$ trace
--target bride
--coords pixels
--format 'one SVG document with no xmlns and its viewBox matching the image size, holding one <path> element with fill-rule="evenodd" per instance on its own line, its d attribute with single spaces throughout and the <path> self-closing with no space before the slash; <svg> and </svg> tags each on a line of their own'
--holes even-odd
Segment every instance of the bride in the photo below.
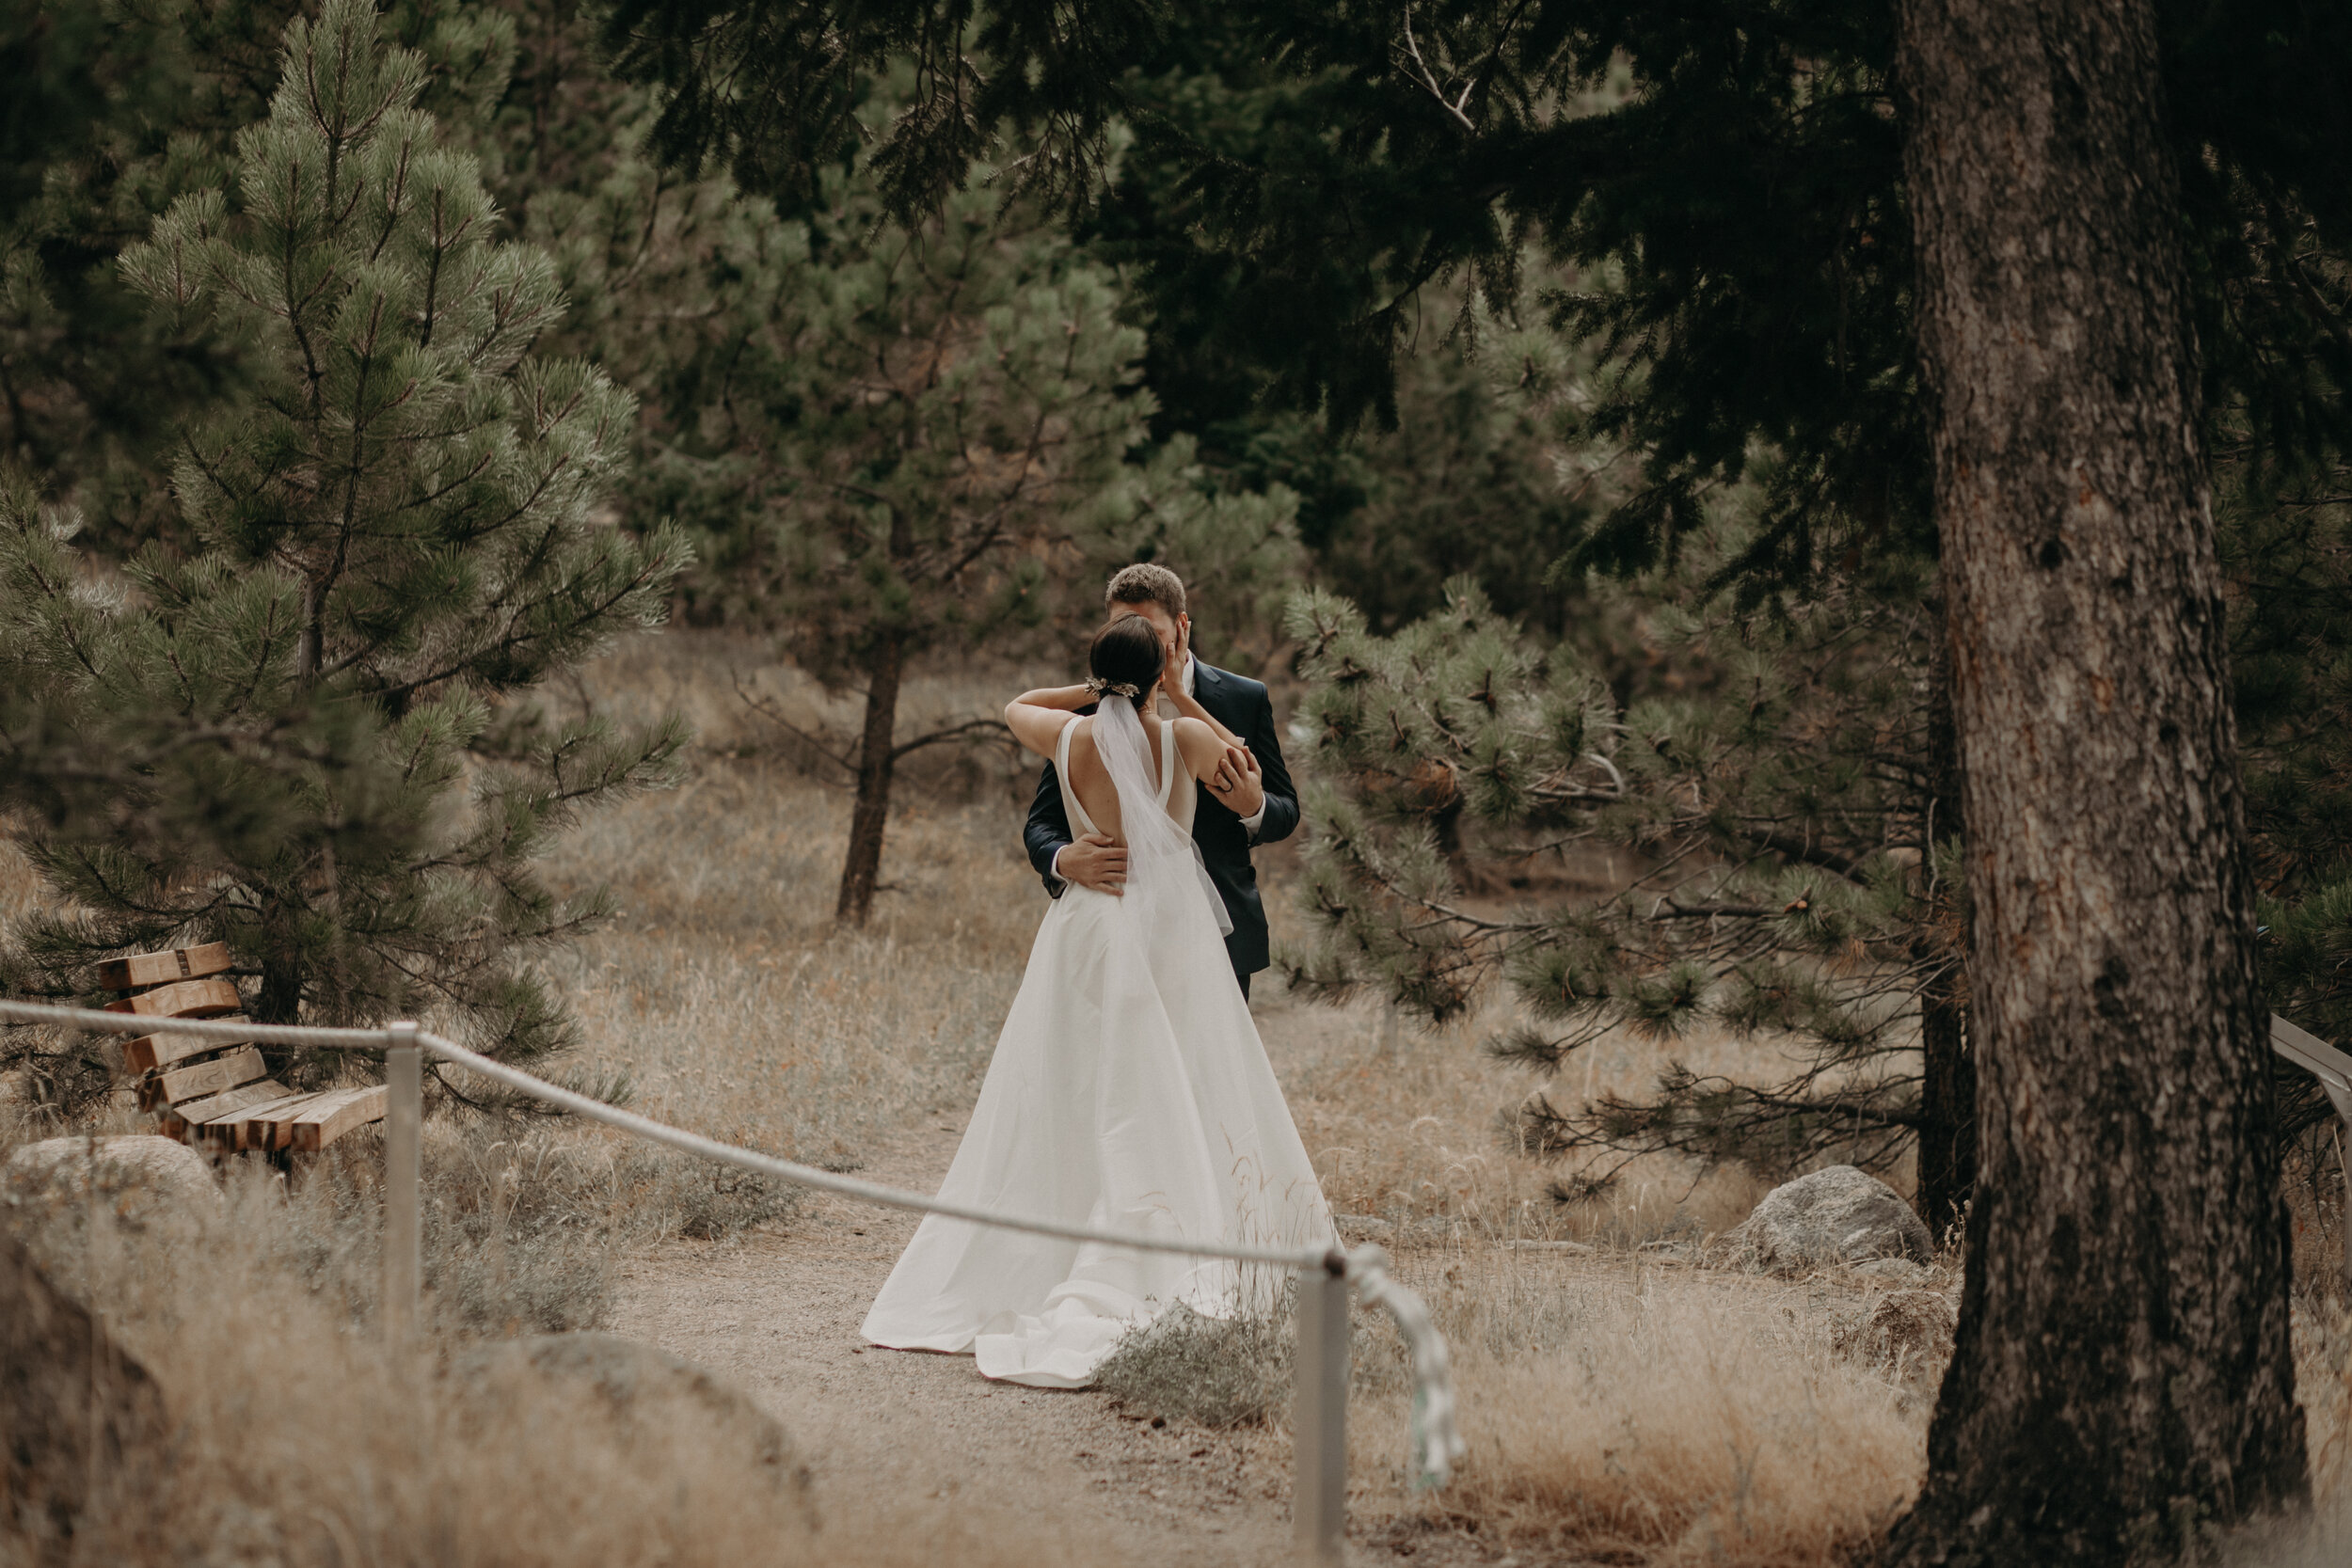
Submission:
<svg viewBox="0 0 2352 1568">
<path fill-rule="evenodd" d="M 1124 843 L 1130 866 L 1123 895 L 1073 886 L 1046 913 L 965 1134 L 938 1196 L 1015 1216 L 1045 1218 L 1142 1235 L 1304 1248 L 1334 1242 L 1330 1216 L 1221 942 L 1228 919 L 1189 835 L 1198 779 L 1214 779 L 1234 738 L 1166 674 L 1163 646 L 1149 621 L 1128 615 L 1095 637 L 1085 685 L 1028 691 L 1007 706 L 1006 720 L 1023 745 L 1055 761 L 1072 825 Z M 927 1216 L 871 1307 L 862 1329 L 868 1341 L 890 1348 L 973 1354 L 982 1375 L 1039 1386 L 1082 1387 L 1122 1335 L 1175 1303 L 1214 1317 L 1263 1307 L 1271 1283 L 1226 1261 L 1042 1237 Z M 1165 689 L 1181 717 L 1145 721 Z"/>
</svg>

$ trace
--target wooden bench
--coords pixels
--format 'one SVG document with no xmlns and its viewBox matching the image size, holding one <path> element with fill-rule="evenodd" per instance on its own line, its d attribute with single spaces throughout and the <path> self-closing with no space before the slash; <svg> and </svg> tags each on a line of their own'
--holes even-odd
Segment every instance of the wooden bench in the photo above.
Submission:
<svg viewBox="0 0 2352 1568">
<path fill-rule="evenodd" d="M 140 1108 L 157 1114 L 160 1131 L 182 1141 L 223 1151 L 303 1151 L 319 1149 L 385 1115 L 387 1092 L 383 1085 L 303 1093 L 269 1078 L 262 1055 L 253 1045 L 157 1031 L 130 1040 L 123 1047 L 123 1072 L 135 1084 Z M 241 1015 L 242 997 L 227 974 L 231 960 L 224 943 L 214 942 L 110 960 L 98 967 L 99 985 L 119 994 L 107 1010 L 165 1020 L 232 1020 Z"/>
</svg>

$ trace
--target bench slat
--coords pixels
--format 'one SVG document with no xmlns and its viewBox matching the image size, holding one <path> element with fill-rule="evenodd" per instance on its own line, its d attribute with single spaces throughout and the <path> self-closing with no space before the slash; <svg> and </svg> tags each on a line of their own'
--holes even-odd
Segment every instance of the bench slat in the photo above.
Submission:
<svg viewBox="0 0 2352 1568">
<path fill-rule="evenodd" d="M 259 1051 L 250 1045 L 238 1047 L 222 1056 L 165 1071 L 140 1084 L 141 1109 L 152 1110 L 163 1104 L 177 1105 L 246 1085 L 265 1076 L 266 1069 Z"/>
<path fill-rule="evenodd" d="M 244 1042 L 227 1041 L 191 1036 L 160 1033 L 133 1038 L 123 1048 L 124 1070 L 135 1077 L 186 1059 L 228 1049 Z"/>
<path fill-rule="evenodd" d="M 160 1125 L 165 1135 L 184 1139 L 215 1117 L 226 1116 L 244 1107 L 290 1095 L 293 1091 L 275 1080 L 266 1079 L 203 1099 L 175 1106 L 161 1115 Z"/>
<path fill-rule="evenodd" d="M 212 942 L 173 949 L 139 954 L 101 963 L 97 968 L 97 982 L 102 989 L 119 991 L 151 985 L 216 974 L 232 966 L 225 942 Z"/>
<path fill-rule="evenodd" d="M 239 1011 L 244 1004 L 234 983 L 224 979 L 214 977 L 179 981 L 105 1004 L 105 1011 L 165 1018 L 210 1018 Z"/>
<path fill-rule="evenodd" d="M 255 1125 L 254 1118 L 277 1114 L 282 1108 L 308 1101 L 314 1096 L 295 1091 L 284 1091 L 273 1098 L 259 1100 L 243 1106 L 225 1110 L 190 1128 L 196 1139 L 206 1146 L 225 1150 L 237 1150 L 251 1147 L 247 1132 Z M 283 1091 L 283 1086 L 271 1080 L 270 1086 Z"/>
<path fill-rule="evenodd" d="M 293 1117 L 291 1148 L 307 1151 L 321 1149 L 361 1126 L 382 1118 L 386 1113 L 389 1090 L 381 1085 L 331 1092 Z"/>
<path fill-rule="evenodd" d="M 331 1090 L 301 1094 L 261 1107 L 238 1118 L 238 1148 L 266 1150 L 291 1147 L 292 1125 L 295 1117 L 317 1103 Z"/>
</svg>

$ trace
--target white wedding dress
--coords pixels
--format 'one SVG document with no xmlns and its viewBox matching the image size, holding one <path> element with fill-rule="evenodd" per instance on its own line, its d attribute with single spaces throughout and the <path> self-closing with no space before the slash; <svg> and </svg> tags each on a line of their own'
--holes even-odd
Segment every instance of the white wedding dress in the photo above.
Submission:
<svg viewBox="0 0 2352 1568">
<path fill-rule="evenodd" d="M 966 1205 L 1144 1235 L 1300 1247 L 1336 1243 L 1330 1214 L 1234 976 L 1219 932 L 1221 911 L 1188 836 L 1197 792 L 1176 747 L 1173 722 L 1161 721 L 1156 800 L 1147 797 L 1152 761 L 1131 705 L 1114 700 L 1102 705 L 1127 712 L 1096 726 L 1095 739 L 1119 791 L 1131 863 L 1123 897 L 1072 885 L 1046 913 L 965 1134 L 938 1196 Z M 927 1216 L 862 1325 L 869 1342 L 896 1349 L 973 1354 L 982 1375 L 1039 1386 L 1083 1387 L 1121 1336 L 1175 1302 L 1214 1317 L 1266 1306 L 1278 1279 L 1223 1261 L 1049 1238 Z M 1056 757 L 1069 823 L 1079 835 L 1096 829 L 1070 784 L 1073 722 L 1062 728 Z M 1129 737 L 1141 764 L 1121 765 Z"/>
</svg>

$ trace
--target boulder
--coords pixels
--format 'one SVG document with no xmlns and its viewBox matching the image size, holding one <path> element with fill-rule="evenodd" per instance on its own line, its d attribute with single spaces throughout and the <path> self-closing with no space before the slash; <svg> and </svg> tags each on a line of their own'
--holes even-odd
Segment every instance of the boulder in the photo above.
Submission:
<svg viewBox="0 0 2352 1568">
<path fill-rule="evenodd" d="M 1939 1291 L 1909 1290 L 1886 1292 L 1866 1312 L 1833 1329 L 1832 1344 L 1838 1354 L 1890 1375 L 1913 1394 L 1926 1393 L 1937 1386 L 1953 1349 L 1958 1316 L 1950 1300 Z"/>
<path fill-rule="evenodd" d="M 1816 1172 L 1774 1188 L 1746 1220 L 1724 1236 L 1712 1250 L 1717 1259 L 1733 1266 L 1786 1274 L 1823 1267 L 1851 1265 L 1880 1258 L 1900 1258 L 1924 1265 L 1933 1261 L 1932 1237 L 1912 1209 L 1892 1188 L 1854 1167 L 1843 1164 Z"/>
<path fill-rule="evenodd" d="M 606 1333 L 582 1332 L 527 1337 L 476 1347 L 453 1360 L 452 1373 L 472 1383 L 492 1384 L 513 1377 L 535 1375 L 589 1391 L 633 1437 L 652 1441 L 683 1426 L 748 1459 L 774 1486 L 805 1487 L 806 1474 L 792 1464 L 791 1447 L 785 1428 L 744 1391 L 699 1365 L 651 1345 Z"/>
<path fill-rule="evenodd" d="M 1885 1257 L 1867 1260 L 1854 1266 L 1854 1274 L 1897 1285 L 1915 1288 L 1926 1287 L 1933 1277 L 1931 1269 L 1906 1258 Z"/>
<path fill-rule="evenodd" d="M 20 1204 L 41 1199 L 83 1198 L 94 1165 L 101 1196 L 111 1201 L 134 1195 L 199 1221 L 217 1218 L 223 1209 L 220 1195 L 205 1158 L 176 1140 L 155 1135 L 131 1134 L 98 1138 L 93 1161 L 90 1141 L 81 1137 L 50 1138 L 15 1149 L 0 1171 L 0 1181 L 8 1198 Z"/>
<path fill-rule="evenodd" d="M 0 1553 L 11 1561 L 63 1564 L 75 1559 L 73 1537 L 78 1523 L 111 1501 L 106 1490 L 153 1463 L 151 1453 L 168 1427 L 160 1392 L 143 1366 L 121 1351 L 84 1307 L 57 1291 L 19 1241 L 0 1234 L 0 1538 L 16 1543 L 18 1553 Z M 101 1495 L 87 1495 L 94 1481 Z"/>
</svg>

